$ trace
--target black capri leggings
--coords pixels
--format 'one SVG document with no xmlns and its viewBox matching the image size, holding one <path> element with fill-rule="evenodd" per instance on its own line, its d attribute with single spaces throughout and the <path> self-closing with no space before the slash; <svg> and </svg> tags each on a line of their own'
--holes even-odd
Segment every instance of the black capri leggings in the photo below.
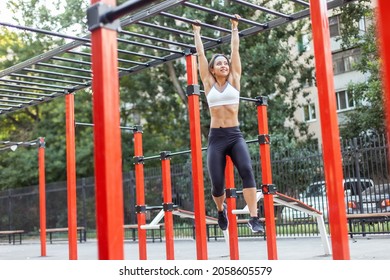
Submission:
<svg viewBox="0 0 390 280">
<path fill-rule="evenodd" d="M 238 126 L 237 127 L 221 128 L 211 128 L 209 133 L 208 142 L 207 156 L 208 170 L 212 185 L 212 194 L 215 198 L 223 195 L 225 190 L 225 177 L 226 155 L 230 156 L 243 182 L 243 188 L 252 188 L 256 187 L 251 161 L 247 144 L 246 143 Z"/>
</svg>

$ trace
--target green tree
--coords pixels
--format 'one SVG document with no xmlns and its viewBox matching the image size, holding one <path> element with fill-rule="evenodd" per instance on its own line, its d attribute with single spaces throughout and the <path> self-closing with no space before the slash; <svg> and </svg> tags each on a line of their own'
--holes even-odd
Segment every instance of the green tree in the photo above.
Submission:
<svg viewBox="0 0 390 280">
<path fill-rule="evenodd" d="M 382 85 L 380 77 L 380 62 L 377 44 L 377 33 L 375 21 L 375 12 L 370 5 L 372 1 L 363 0 L 353 4 L 347 5 L 341 9 L 342 29 L 342 34 L 341 38 L 343 47 L 347 49 L 350 48 L 359 48 L 361 53 L 360 60 L 354 65 L 354 69 L 363 73 L 367 77 L 366 81 L 349 85 L 348 90 L 352 91 L 354 95 L 356 107 L 353 111 L 347 113 L 347 122 L 340 129 L 340 133 L 343 138 L 348 139 L 366 134 L 370 131 L 373 131 L 380 134 L 385 132 L 385 121 L 383 103 L 383 94 Z M 364 18 L 367 24 L 367 29 L 364 33 L 359 28 L 358 21 Z"/>
</svg>

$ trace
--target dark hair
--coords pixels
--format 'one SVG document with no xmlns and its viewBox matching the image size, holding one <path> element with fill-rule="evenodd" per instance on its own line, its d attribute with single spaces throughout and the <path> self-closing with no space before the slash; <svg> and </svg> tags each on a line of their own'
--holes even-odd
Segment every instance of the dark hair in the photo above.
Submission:
<svg viewBox="0 0 390 280">
<path fill-rule="evenodd" d="M 209 65 L 209 71 L 211 72 L 210 70 L 214 68 L 214 64 L 216 59 L 220 56 L 224 57 L 224 59 L 225 57 L 227 61 L 230 68 L 230 61 L 228 57 L 226 55 L 222 54 L 214 54 L 211 59 Z"/>
</svg>

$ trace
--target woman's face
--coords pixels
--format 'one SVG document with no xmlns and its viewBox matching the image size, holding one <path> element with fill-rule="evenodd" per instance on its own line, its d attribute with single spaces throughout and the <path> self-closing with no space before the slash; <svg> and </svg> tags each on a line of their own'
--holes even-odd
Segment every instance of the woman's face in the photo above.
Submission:
<svg viewBox="0 0 390 280">
<path fill-rule="evenodd" d="M 225 57 L 223 56 L 219 56 L 215 59 L 212 72 L 214 76 L 228 76 L 230 70 L 229 63 Z"/>
</svg>

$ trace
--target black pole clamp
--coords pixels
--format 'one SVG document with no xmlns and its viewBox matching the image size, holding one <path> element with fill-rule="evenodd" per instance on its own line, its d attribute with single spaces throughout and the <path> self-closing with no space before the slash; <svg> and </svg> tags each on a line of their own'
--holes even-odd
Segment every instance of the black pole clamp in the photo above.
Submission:
<svg viewBox="0 0 390 280">
<path fill-rule="evenodd" d="M 135 208 L 137 214 L 141 213 L 145 213 L 146 211 L 146 205 L 136 205 Z"/>
<path fill-rule="evenodd" d="M 171 157 L 171 152 L 169 151 L 162 151 L 161 153 L 160 151 L 160 156 L 161 160 L 163 160 L 170 159 Z"/>
<path fill-rule="evenodd" d="M 271 142 L 270 135 L 268 134 L 262 134 L 258 135 L 258 143 L 261 144 L 271 144 Z"/>
<path fill-rule="evenodd" d="M 256 105 L 259 106 L 268 106 L 268 98 L 264 96 L 259 96 L 255 97 L 256 101 Z"/>
<path fill-rule="evenodd" d="M 162 206 L 163 204 L 163 208 L 164 212 L 172 212 L 174 208 L 174 204 L 172 203 L 163 203 Z"/>
<path fill-rule="evenodd" d="M 237 198 L 237 195 L 236 188 L 226 188 L 225 192 L 226 194 L 226 198 Z"/>
<path fill-rule="evenodd" d="M 263 184 L 262 187 L 262 193 L 265 194 L 276 194 L 277 189 L 276 188 L 274 184 Z"/>
<path fill-rule="evenodd" d="M 134 156 L 133 159 L 134 164 L 144 164 L 144 156 Z"/>
<path fill-rule="evenodd" d="M 186 94 L 187 96 L 196 95 L 200 95 L 200 89 L 199 85 L 188 85 L 186 90 Z"/>
<path fill-rule="evenodd" d="M 113 10 L 114 7 L 113 7 L 101 2 L 97 2 L 89 7 L 87 10 L 87 22 L 89 31 L 92 31 L 99 28 L 104 27 L 108 29 L 118 31 L 120 28 L 120 23 L 119 19 L 117 19 L 112 22 L 107 21 L 106 19 L 106 15 L 107 15 L 109 11 Z"/>
</svg>

